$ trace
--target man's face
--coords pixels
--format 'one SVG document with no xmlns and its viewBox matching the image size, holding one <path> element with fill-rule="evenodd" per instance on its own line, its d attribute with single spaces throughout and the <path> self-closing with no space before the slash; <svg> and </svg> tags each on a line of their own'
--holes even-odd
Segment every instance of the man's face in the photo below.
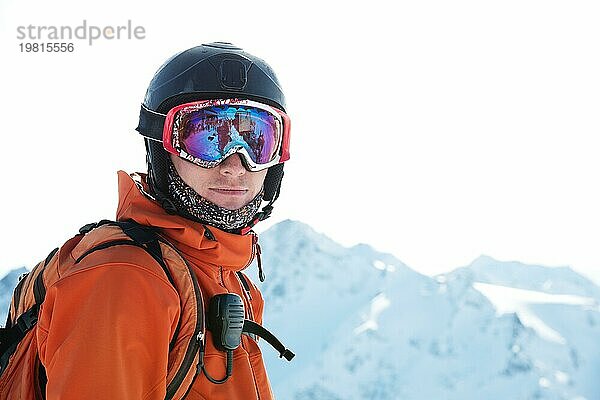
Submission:
<svg viewBox="0 0 600 400">
<path fill-rule="evenodd" d="M 170 154 L 171 159 L 182 180 L 197 192 L 202 197 L 221 207 L 231 210 L 239 209 L 249 203 L 261 190 L 268 169 L 255 172 L 247 171 L 243 164 L 240 155 L 236 153 L 228 157 L 215 167 L 211 168 L 204 168 L 187 161 L 175 155 Z"/>
</svg>

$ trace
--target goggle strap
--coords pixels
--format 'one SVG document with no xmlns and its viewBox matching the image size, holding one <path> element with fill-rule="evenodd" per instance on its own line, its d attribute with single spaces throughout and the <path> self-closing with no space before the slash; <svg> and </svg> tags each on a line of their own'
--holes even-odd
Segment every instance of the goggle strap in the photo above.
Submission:
<svg viewBox="0 0 600 400">
<path fill-rule="evenodd" d="M 243 227 L 240 231 L 241 234 L 244 235 L 251 231 L 254 226 L 259 222 L 269 218 L 273 210 L 272 204 L 274 200 L 272 200 L 260 211 L 256 214 L 253 220 L 249 222 L 247 226 Z"/>
<path fill-rule="evenodd" d="M 262 221 L 270 217 L 271 214 L 273 210 L 273 206 L 271 205 L 273 201 L 273 199 L 269 204 L 264 207 L 263 208 L 258 214 L 257 212 L 258 220 L 261 221 Z"/>
<path fill-rule="evenodd" d="M 162 142 L 163 138 L 163 132 L 165 120 L 166 115 L 158 113 L 154 111 L 149 109 L 142 104 L 141 106 L 140 113 L 139 123 L 136 129 L 139 133 L 148 138 L 157 141 Z"/>
</svg>

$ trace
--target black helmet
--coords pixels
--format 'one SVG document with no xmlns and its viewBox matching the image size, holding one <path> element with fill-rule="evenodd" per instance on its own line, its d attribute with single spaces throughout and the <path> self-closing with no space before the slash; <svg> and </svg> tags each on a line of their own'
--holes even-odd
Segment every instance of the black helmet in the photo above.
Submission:
<svg viewBox="0 0 600 400">
<path fill-rule="evenodd" d="M 161 142 L 149 138 L 153 137 L 161 137 L 162 128 L 152 119 L 151 110 L 165 115 L 174 106 L 193 101 L 208 99 L 216 99 L 239 98 L 257 101 L 277 108 L 285 112 L 285 98 L 274 72 L 266 62 L 229 43 L 221 42 L 213 42 L 185 50 L 171 57 L 158 69 L 148 87 L 140 113 L 139 126 L 135 129 L 145 137 L 148 169 L 148 182 L 156 197 L 168 212 L 180 213 L 169 198 L 167 175 L 169 162 L 168 155 Z M 263 199 L 270 202 L 257 216 L 253 222 L 267 218 L 272 210 L 272 204 L 278 197 L 283 176 L 283 162 L 270 167 L 265 178 Z"/>
</svg>

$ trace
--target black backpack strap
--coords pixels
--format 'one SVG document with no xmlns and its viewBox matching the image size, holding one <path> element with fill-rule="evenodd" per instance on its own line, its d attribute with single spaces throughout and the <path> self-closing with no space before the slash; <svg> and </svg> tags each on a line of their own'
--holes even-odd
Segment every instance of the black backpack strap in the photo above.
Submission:
<svg viewBox="0 0 600 400">
<path fill-rule="evenodd" d="M 36 304 L 20 316 L 10 328 L 0 328 L 0 373 L 3 372 L 7 365 L 10 358 L 14 352 L 18 344 L 25 336 L 37 323 L 39 310 L 39 305 Z"/>
<path fill-rule="evenodd" d="M 33 291 L 36 305 L 41 305 L 45 298 L 46 290 L 45 285 L 43 281 L 43 274 L 44 270 L 48 264 L 57 253 L 59 249 L 58 247 L 51 251 L 45 260 L 41 270 L 36 277 L 34 284 Z"/>
<path fill-rule="evenodd" d="M 45 268 L 57 252 L 59 248 L 54 248 L 46 258 L 35 280 L 33 289 L 35 300 L 35 304 L 28 310 L 21 314 L 17 320 L 13 323 L 9 314 L 5 328 L 0 328 L 0 374 L 7 365 L 10 358 L 16 349 L 18 344 L 25 336 L 37 323 L 40 306 L 44 300 L 45 296 L 45 289 L 43 281 L 43 273 Z M 20 302 L 21 295 L 24 284 L 26 280 L 25 277 L 30 273 L 25 273 L 21 278 L 14 290 L 12 300 L 16 308 Z"/>
<path fill-rule="evenodd" d="M 0 354 L 4 353 L 12 343 L 19 342 L 24 337 L 26 333 L 34 327 L 37 322 L 39 310 L 39 305 L 36 304 L 31 308 L 20 316 L 10 328 L 0 328 Z"/>
<path fill-rule="evenodd" d="M 119 245 L 133 245 L 142 248 L 152 256 L 161 266 L 171 283 L 173 283 L 172 277 L 164 262 L 160 248 L 159 242 L 160 238 L 156 229 L 139 224 L 133 221 L 115 221 L 103 220 L 97 223 L 88 224 L 80 229 L 80 233 L 84 234 L 102 225 L 119 226 L 131 240 L 123 239 L 111 241 L 96 246 L 88 250 L 78 257 L 75 263 L 79 263 L 84 258 L 88 255 L 96 251 Z"/>
<path fill-rule="evenodd" d="M 79 229 L 79 233 L 84 235 L 91 231 L 91 230 L 103 225 L 110 223 L 113 223 L 114 221 L 104 219 L 98 222 L 90 223 L 89 223 L 83 226 Z"/>
</svg>

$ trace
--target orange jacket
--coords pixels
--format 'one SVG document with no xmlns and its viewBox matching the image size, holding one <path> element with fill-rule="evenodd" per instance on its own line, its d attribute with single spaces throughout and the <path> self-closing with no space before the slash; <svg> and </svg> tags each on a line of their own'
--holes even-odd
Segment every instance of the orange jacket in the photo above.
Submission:
<svg viewBox="0 0 600 400">
<path fill-rule="evenodd" d="M 116 246 L 103 250 L 102 258 L 89 256 L 83 259 L 76 270 L 65 271 L 54 285 L 48 288 L 36 329 L 40 360 L 45 367 L 48 379 L 46 391 L 48 400 L 112 399 L 159 400 L 165 397 L 169 344 L 176 330 L 181 309 L 178 295 L 163 275 L 157 272 L 155 263 L 149 263 L 129 246 Z M 131 177 L 119 170 L 119 191 L 118 220 L 132 219 L 139 223 L 160 228 L 161 232 L 182 254 L 194 269 L 207 307 L 209 298 L 220 293 L 238 293 L 244 300 L 248 317 L 262 324 L 263 298 L 254 284 L 248 296 L 235 272 L 247 268 L 255 254 L 255 236 L 230 234 L 215 228 L 209 228 L 216 240 L 206 239 L 203 225 L 178 216 L 167 214 L 160 206 L 142 194 Z M 233 373 L 226 383 L 218 385 L 209 382 L 202 373 L 197 376 L 186 399 L 268 400 L 273 398 L 260 350 L 255 341 L 247 335 L 242 335 L 242 345 L 234 351 Z M 219 379 L 225 375 L 225 353 L 215 350 L 211 335 L 207 331 L 205 361 L 206 368 L 213 378 Z M 71 253 L 74 259 L 78 254 L 78 246 Z"/>
</svg>

